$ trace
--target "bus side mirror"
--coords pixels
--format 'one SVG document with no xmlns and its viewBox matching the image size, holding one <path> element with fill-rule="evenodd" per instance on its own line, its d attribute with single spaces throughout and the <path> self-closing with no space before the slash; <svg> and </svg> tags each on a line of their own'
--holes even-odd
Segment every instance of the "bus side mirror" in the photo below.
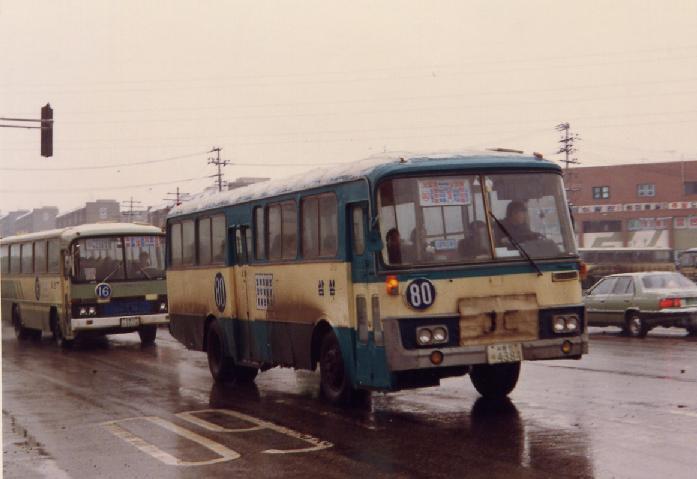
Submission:
<svg viewBox="0 0 697 479">
<path fill-rule="evenodd" d="M 383 247 L 383 243 L 381 239 L 380 234 L 378 229 L 371 229 L 368 234 L 367 243 L 367 250 L 372 253 L 374 252 L 378 252 L 382 251 Z"/>
</svg>

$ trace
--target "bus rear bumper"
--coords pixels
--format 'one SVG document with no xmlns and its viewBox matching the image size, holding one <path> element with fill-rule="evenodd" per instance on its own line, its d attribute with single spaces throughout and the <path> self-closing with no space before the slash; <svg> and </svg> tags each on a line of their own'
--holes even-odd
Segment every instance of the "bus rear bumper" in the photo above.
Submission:
<svg viewBox="0 0 697 479">
<path fill-rule="evenodd" d="M 72 331 L 98 331 L 104 329 L 114 330 L 123 329 L 124 332 L 134 330 L 141 326 L 167 324 L 169 323 L 169 314 L 159 314 L 131 316 L 97 317 L 72 318 L 70 322 Z"/>
<path fill-rule="evenodd" d="M 407 350 L 396 344 L 386 341 L 386 349 L 388 366 L 391 372 L 431 368 L 444 368 L 488 363 L 487 345 L 456 347 L 413 349 Z M 517 342 L 522 348 L 522 360 L 577 359 L 588 352 L 588 340 L 585 335 L 580 336 Z M 433 351 L 442 352 L 442 362 L 437 365 L 431 361 Z M 565 342 L 571 347 L 565 353 L 562 348 Z M 504 340 L 496 344 L 505 344 Z"/>
</svg>

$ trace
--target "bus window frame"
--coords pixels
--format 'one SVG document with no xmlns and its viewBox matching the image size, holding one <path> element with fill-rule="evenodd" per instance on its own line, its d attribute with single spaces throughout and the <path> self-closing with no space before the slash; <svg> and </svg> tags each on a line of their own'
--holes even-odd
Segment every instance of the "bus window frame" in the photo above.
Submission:
<svg viewBox="0 0 697 479">
<path fill-rule="evenodd" d="M 34 257 L 33 242 L 25 242 L 20 244 L 20 274 L 27 275 L 34 275 Z M 25 259 L 24 252 L 27 247 L 30 251 L 29 256 L 30 264 L 29 271 L 25 271 Z"/>
</svg>

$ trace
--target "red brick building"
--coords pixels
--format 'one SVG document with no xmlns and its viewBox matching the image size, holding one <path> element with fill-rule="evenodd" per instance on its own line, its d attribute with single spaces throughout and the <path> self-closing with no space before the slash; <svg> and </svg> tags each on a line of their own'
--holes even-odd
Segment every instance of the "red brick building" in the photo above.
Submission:
<svg viewBox="0 0 697 479">
<path fill-rule="evenodd" d="M 670 162 L 571 168 L 565 176 L 568 199 L 572 203 L 580 247 L 668 247 L 679 250 L 697 246 L 697 161 Z"/>
</svg>

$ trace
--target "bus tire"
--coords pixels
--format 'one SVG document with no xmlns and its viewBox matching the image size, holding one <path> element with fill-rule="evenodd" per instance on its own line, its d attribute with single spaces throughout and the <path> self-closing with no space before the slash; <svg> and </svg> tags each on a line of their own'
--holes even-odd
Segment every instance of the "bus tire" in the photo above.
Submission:
<svg viewBox="0 0 697 479">
<path fill-rule="evenodd" d="M 686 327 L 688 335 L 689 336 L 697 336 L 697 325 L 691 325 Z"/>
<path fill-rule="evenodd" d="M 138 329 L 138 333 L 142 344 L 146 345 L 154 343 L 157 333 L 157 325 L 145 325 L 147 326 L 142 326 Z"/>
<path fill-rule="evenodd" d="M 352 391 L 350 380 L 343 362 L 340 345 L 336 336 L 332 330 L 323 336 L 320 349 L 320 390 L 323 397 L 333 404 L 347 404 L 351 401 Z"/>
<path fill-rule="evenodd" d="M 23 326 L 21 320 L 21 316 L 18 305 L 12 305 L 12 322 L 16 339 L 22 341 L 29 340 L 32 336 L 32 330 Z"/>
<path fill-rule="evenodd" d="M 481 364 L 472 366 L 470 373 L 470 378 L 476 390 L 485 398 L 502 398 L 507 396 L 516 386 L 519 377 L 521 362 L 513 363 L 491 364 Z"/>
<path fill-rule="evenodd" d="M 648 328 L 645 323 L 641 318 L 638 312 L 634 311 L 628 313 L 626 317 L 626 321 L 624 330 L 627 335 L 631 337 L 644 338 L 648 333 Z"/>
<path fill-rule="evenodd" d="M 208 329 L 206 338 L 206 348 L 210 372 L 216 382 L 221 383 L 227 382 L 240 383 L 252 383 L 258 374 L 258 369 L 252 367 L 242 366 L 235 364 L 234 358 L 225 355 L 225 335 L 218 321 L 213 319 Z"/>
<path fill-rule="evenodd" d="M 70 349 L 73 345 L 73 340 L 69 340 L 64 337 L 62 330 L 59 323 L 58 319 L 54 317 L 51 322 L 51 328 L 54 340 L 59 347 L 63 349 Z"/>
</svg>

